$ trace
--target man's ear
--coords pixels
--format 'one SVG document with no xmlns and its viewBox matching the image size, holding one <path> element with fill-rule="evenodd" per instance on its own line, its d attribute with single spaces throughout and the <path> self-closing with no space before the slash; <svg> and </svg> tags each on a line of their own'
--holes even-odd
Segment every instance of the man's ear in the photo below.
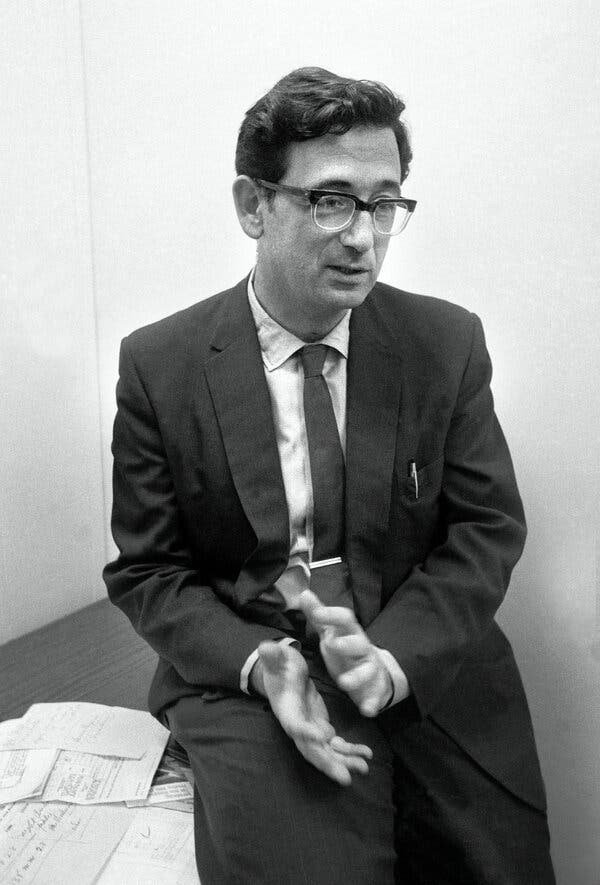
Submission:
<svg viewBox="0 0 600 885">
<path fill-rule="evenodd" d="M 241 227 L 248 236 L 254 239 L 259 239 L 263 232 L 263 213 L 265 208 L 258 185 L 247 175 L 240 175 L 233 182 L 232 190 L 236 210 Z"/>
</svg>

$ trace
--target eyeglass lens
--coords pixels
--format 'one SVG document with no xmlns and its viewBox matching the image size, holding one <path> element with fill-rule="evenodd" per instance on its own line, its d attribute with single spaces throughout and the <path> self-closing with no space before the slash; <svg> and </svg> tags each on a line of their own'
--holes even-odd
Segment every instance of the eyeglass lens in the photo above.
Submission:
<svg viewBox="0 0 600 885">
<path fill-rule="evenodd" d="M 355 211 L 355 205 L 352 199 L 336 195 L 324 195 L 315 204 L 314 215 L 316 224 L 326 230 L 333 230 L 340 229 L 350 221 Z M 372 214 L 373 223 L 376 230 L 380 233 L 388 235 L 393 235 L 401 231 L 405 225 L 409 215 L 408 209 L 401 204 L 387 203 L 380 203 Z"/>
</svg>

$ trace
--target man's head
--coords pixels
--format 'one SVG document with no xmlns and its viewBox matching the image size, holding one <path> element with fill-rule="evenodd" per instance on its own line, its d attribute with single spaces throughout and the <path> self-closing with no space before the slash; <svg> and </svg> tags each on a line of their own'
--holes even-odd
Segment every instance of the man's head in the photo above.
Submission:
<svg viewBox="0 0 600 885">
<path fill-rule="evenodd" d="M 412 155 L 407 129 L 400 117 L 405 108 L 403 101 L 384 85 L 373 81 L 346 78 L 317 67 L 307 67 L 292 71 L 280 80 L 248 110 L 240 128 L 236 151 L 235 166 L 237 174 L 278 183 L 285 175 L 288 159 L 288 148 L 292 143 L 320 137 L 327 134 L 342 134 L 357 126 L 386 127 L 392 129 L 396 139 L 401 167 L 401 184 L 407 176 Z"/>
<path fill-rule="evenodd" d="M 318 68 L 303 68 L 288 74 L 248 111 L 241 126 L 236 153 L 237 178 L 233 186 L 239 220 L 246 233 L 257 241 L 256 293 L 265 308 L 279 323 L 307 340 L 322 337 L 348 309 L 359 305 L 374 285 L 390 241 L 385 232 L 391 204 L 380 204 L 373 215 L 375 201 L 398 199 L 412 156 L 406 128 L 400 117 L 405 104 L 386 87 L 376 82 L 344 78 Z M 327 214 L 336 198 L 314 205 L 319 196 L 294 194 L 284 189 L 289 186 L 311 191 L 325 190 L 354 195 L 360 202 L 350 220 L 331 230 Z M 283 192 L 261 182 L 284 186 Z M 352 214 L 353 202 L 343 199 Z"/>
</svg>

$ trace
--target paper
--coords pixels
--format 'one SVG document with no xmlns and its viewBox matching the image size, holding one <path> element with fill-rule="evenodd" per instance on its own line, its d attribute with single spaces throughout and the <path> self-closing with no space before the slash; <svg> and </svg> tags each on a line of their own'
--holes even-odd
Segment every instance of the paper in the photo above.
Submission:
<svg viewBox="0 0 600 885">
<path fill-rule="evenodd" d="M 11 750 L 53 748 L 101 755 L 139 759 L 145 752 L 148 746 L 164 736 L 165 743 L 170 733 L 147 712 L 87 703 L 69 702 L 32 705 L 24 716 L 9 730 L 0 730 L 0 750 Z"/>
<path fill-rule="evenodd" d="M 57 751 L 52 749 L 46 750 L 26 750 L 0 751 L 0 805 L 14 802 L 18 800 L 35 797 L 41 795 L 57 756 Z"/>
<path fill-rule="evenodd" d="M 127 801 L 128 807 L 138 807 L 144 805 L 159 805 L 167 802 L 171 802 L 181 800 L 193 800 L 193 787 L 187 782 L 159 784 L 152 787 L 146 799 L 142 800 Z"/>
<path fill-rule="evenodd" d="M 41 797 L 42 801 L 59 801 L 86 805 L 145 799 L 149 791 L 166 742 L 166 738 L 149 749 L 141 759 L 119 759 L 61 750 Z"/>
<path fill-rule="evenodd" d="M 7 739 L 11 735 L 18 724 L 21 721 L 17 719 L 11 719 L 0 722 L 0 745 L 3 739 Z"/>
<path fill-rule="evenodd" d="M 57 755 L 56 750 L 40 750 L 34 751 L 9 750 L 0 752 L 0 805 L 11 803 L 18 800 L 35 797 L 41 794 Z M 0 723 L 0 737 L 6 737 L 13 732 L 19 720 L 7 720 Z"/>
<path fill-rule="evenodd" d="M 82 808 L 70 805 L 32 803 L 17 803 L 0 808 L 0 882 L 4 885 L 59 885 L 92 885 L 130 825 L 132 812 L 123 806 L 102 806 L 95 808 Z"/>
<path fill-rule="evenodd" d="M 146 805 L 156 805 L 189 813 L 193 813 L 194 779 L 188 761 L 187 754 L 182 755 L 170 739 L 155 774 L 149 794 L 145 800 L 136 800 L 127 802 L 128 807 L 140 807 Z"/>
<path fill-rule="evenodd" d="M 195 865 L 193 819 L 190 815 L 159 808 L 143 808 L 135 812 L 135 817 L 99 879 L 97 885 L 147 885 L 152 882 L 164 885 L 200 885 Z"/>
</svg>

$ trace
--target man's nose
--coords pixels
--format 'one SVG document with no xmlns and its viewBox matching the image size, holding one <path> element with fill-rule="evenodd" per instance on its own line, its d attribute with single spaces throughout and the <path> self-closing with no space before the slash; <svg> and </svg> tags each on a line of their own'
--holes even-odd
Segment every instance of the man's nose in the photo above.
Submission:
<svg viewBox="0 0 600 885">
<path fill-rule="evenodd" d="M 374 241 L 374 231 L 370 214 L 367 210 L 359 210 L 357 209 L 350 225 L 341 232 L 340 239 L 343 245 L 352 248 L 358 252 L 364 253 L 373 247 Z"/>
</svg>

